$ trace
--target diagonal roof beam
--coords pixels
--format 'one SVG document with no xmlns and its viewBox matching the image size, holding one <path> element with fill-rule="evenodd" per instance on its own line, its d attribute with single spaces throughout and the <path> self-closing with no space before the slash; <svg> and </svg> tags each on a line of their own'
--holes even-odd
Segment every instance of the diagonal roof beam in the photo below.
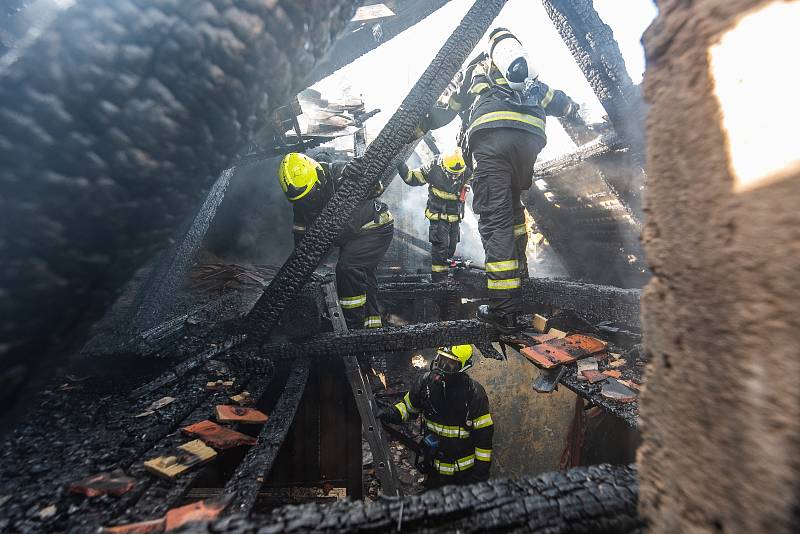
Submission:
<svg viewBox="0 0 800 534">
<path fill-rule="evenodd" d="M 505 4 L 505 0 L 476 0 L 459 25 L 443 46 L 389 121 L 361 158 L 355 160 L 345 171 L 344 184 L 330 201 L 257 302 L 244 327 L 265 336 L 271 331 L 283 311 L 306 282 L 329 250 L 356 207 L 368 197 L 378 179 L 386 172 L 395 156 L 406 147 L 416 128 L 435 103 Z"/>
</svg>

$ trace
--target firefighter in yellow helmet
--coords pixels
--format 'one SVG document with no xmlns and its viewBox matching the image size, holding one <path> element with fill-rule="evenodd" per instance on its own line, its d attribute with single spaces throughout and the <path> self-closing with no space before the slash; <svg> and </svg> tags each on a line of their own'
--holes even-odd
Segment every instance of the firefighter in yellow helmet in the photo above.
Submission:
<svg viewBox="0 0 800 534">
<path fill-rule="evenodd" d="M 521 281 L 528 276 L 526 256 L 527 235 L 521 193 L 531 187 L 535 160 L 546 143 L 545 124 L 547 115 L 570 119 L 576 118 L 579 107 L 564 92 L 551 88 L 539 79 L 538 73 L 519 40 L 506 28 L 496 28 L 490 32 L 487 50 L 470 61 L 464 71 L 457 76 L 420 128 L 420 132 L 445 126 L 458 114 L 462 120 L 462 146 L 474 168 L 473 195 L 473 210 L 479 218 L 479 230 L 485 251 L 487 282 L 490 304 L 479 306 L 478 318 L 505 332 L 518 331 L 517 316 L 521 310 Z"/>
<path fill-rule="evenodd" d="M 417 462 L 418 467 L 426 474 L 425 487 L 430 488 L 451 484 L 466 484 L 487 480 L 489 476 L 492 456 L 493 425 L 488 398 L 482 385 L 467 375 L 466 371 L 473 365 L 473 350 L 471 345 L 457 345 L 439 348 L 429 370 L 419 377 L 413 386 L 397 404 L 382 411 L 380 418 L 387 423 L 398 423 L 416 420 L 420 415 L 423 434 L 421 445 L 421 457 Z"/>
<path fill-rule="evenodd" d="M 424 215 L 429 221 L 429 240 L 431 244 L 431 272 L 433 281 L 443 281 L 449 273 L 449 261 L 453 256 L 460 238 L 460 223 L 464 214 L 464 203 L 472 175 L 471 169 L 467 166 L 460 148 L 438 156 L 423 167 L 411 170 L 404 162 L 397 169 L 400 176 L 410 186 L 428 185 L 428 199 Z"/>
<path fill-rule="evenodd" d="M 380 328 L 382 324 L 377 295 L 377 283 L 375 271 L 392 241 L 394 228 L 393 218 L 386 204 L 376 199 L 384 189 L 380 184 L 374 191 L 372 197 L 360 204 L 335 242 L 339 249 L 339 257 L 336 269 L 337 290 L 341 307 L 349 329 L 366 328 Z M 293 233 L 296 245 L 300 241 L 340 185 L 346 162 L 319 162 L 302 153 L 289 153 L 280 162 L 278 172 L 280 186 L 293 208 Z"/>
</svg>

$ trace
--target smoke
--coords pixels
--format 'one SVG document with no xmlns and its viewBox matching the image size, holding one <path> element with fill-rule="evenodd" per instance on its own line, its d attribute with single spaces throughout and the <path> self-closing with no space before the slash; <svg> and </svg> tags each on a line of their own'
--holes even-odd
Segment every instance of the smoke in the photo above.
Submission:
<svg viewBox="0 0 800 534">
<path fill-rule="evenodd" d="M 276 178 L 277 165 L 281 158 L 273 158 L 265 161 L 237 167 L 224 200 L 219 208 L 213 224 L 207 233 L 204 245 L 207 251 L 226 262 L 281 265 L 293 250 L 292 221 L 292 210 L 285 198 Z"/>
</svg>

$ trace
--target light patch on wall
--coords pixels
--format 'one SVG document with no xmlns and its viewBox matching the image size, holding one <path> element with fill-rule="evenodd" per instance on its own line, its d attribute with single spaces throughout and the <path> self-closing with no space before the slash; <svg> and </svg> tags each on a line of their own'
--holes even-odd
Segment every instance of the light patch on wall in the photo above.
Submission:
<svg viewBox="0 0 800 534">
<path fill-rule="evenodd" d="M 800 72 L 795 65 L 795 55 L 800 46 L 800 1 L 774 2 L 745 16 L 710 49 L 711 70 L 722 113 L 722 125 L 728 137 L 729 159 L 735 181 L 734 190 L 738 192 L 750 190 L 785 178 L 800 171 L 800 145 L 797 134 L 797 126 L 800 122 L 800 106 L 797 102 L 797 91 L 800 86 Z"/>
</svg>

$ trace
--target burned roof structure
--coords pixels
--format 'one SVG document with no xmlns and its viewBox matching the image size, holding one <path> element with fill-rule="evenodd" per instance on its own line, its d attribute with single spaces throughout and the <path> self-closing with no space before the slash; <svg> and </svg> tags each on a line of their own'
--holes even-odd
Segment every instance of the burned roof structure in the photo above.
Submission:
<svg viewBox="0 0 800 534">
<path fill-rule="evenodd" d="M 363 100 L 336 103 L 308 87 L 446 6 L 447 1 L 229 1 L 82 0 L 51 13 L 46 31 L 25 39 L 7 30 L 26 2 L 2 14 L 0 61 L 0 209 L 6 216 L 0 231 L 0 337 L 0 415 L 4 424 L 0 469 L 0 526 L 11 531 L 195 532 L 430 531 L 640 532 L 646 525 L 639 512 L 639 468 L 631 464 L 640 438 L 639 394 L 650 357 L 640 317 L 641 289 L 651 278 L 641 241 L 645 176 L 644 100 L 628 74 L 618 45 L 589 0 L 542 0 L 543 6 L 605 111 L 605 121 L 561 120 L 576 150 L 537 165 L 526 203 L 534 225 L 569 278 L 530 278 L 523 283 L 525 321 L 531 326 L 518 335 L 507 335 L 471 317 L 487 295 L 484 272 L 469 261 L 458 262 L 446 283 L 407 269 L 426 254 L 427 242 L 401 228 L 380 273 L 379 290 L 395 321 L 381 329 L 347 331 L 325 259 L 357 204 L 367 198 L 377 181 L 391 182 L 397 163 L 411 158 L 420 143 L 434 155 L 439 149 L 431 135 L 419 140 L 413 133 L 502 10 L 506 0 L 476 0 L 380 132 L 369 140 L 363 125 L 374 113 Z M 416 359 L 425 363 L 426 349 L 458 343 L 474 344 L 482 361 L 514 361 L 536 371 L 525 395 L 567 389 L 576 395 L 560 472 L 503 477 L 472 485 L 413 494 L 419 483 L 402 468 L 414 448 L 414 432 L 378 422 L 378 405 L 401 398 Z M 344 183 L 298 245 L 274 236 L 274 261 L 238 263 L 222 256 L 233 228 L 243 224 L 231 197 L 249 195 L 235 179 L 274 170 L 277 156 L 295 149 L 350 159 Z M 603 431 L 627 443 L 582 461 L 593 423 L 607 416 Z M 320 145 L 332 137 L 353 139 L 352 153 Z M 314 128 L 302 129 L 298 116 L 313 106 L 320 118 Z M 647 518 L 659 516 L 651 497 Z M 657 365 L 669 367 L 667 355 L 660 353 Z M 406 449 L 390 448 L 387 435 Z M 278 207 L 264 218 L 281 219 Z M 652 471 L 645 494 L 653 496 Z"/>
</svg>

